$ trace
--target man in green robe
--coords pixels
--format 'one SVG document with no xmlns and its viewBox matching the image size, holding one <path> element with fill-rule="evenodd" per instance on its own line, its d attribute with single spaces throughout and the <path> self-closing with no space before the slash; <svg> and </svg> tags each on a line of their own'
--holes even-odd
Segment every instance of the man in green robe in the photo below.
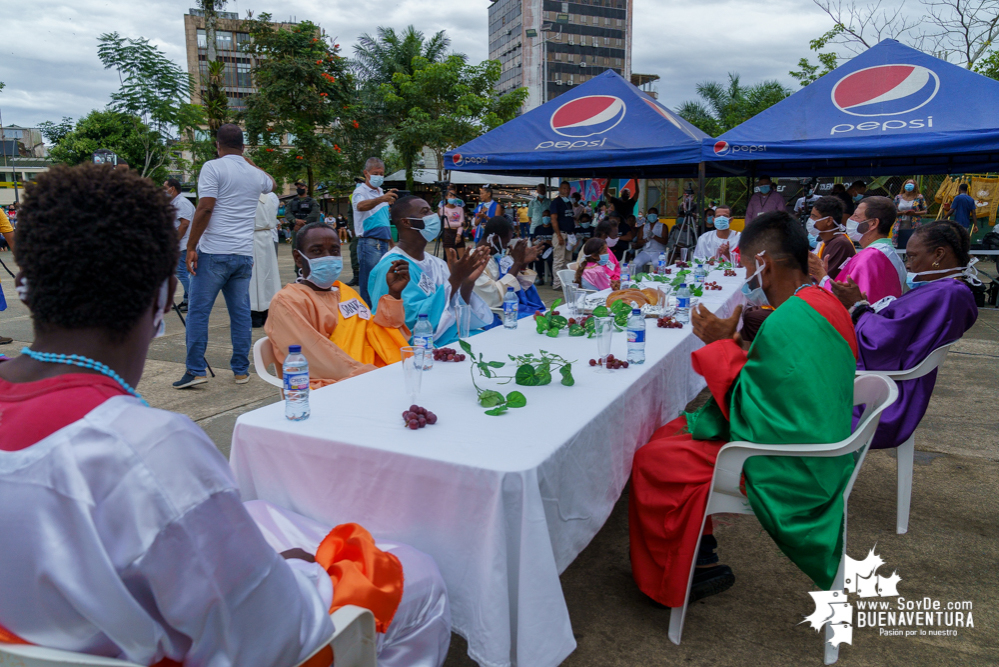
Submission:
<svg viewBox="0 0 999 667">
<path fill-rule="evenodd" d="M 845 308 L 826 291 L 813 285 L 808 273 L 808 240 L 803 229 L 784 211 L 761 214 L 746 227 L 739 244 L 748 279 L 743 291 L 750 305 L 775 307 L 746 351 L 736 330 L 742 307 L 728 319 L 719 319 L 703 308 L 693 312 L 694 332 L 706 345 L 692 355 L 693 369 L 705 377 L 712 397 L 699 412 L 682 416 L 658 430 L 634 458 L 629 507 L 633 575 L 642 592 L 667 607 L 683 607 L 691 561 L 698 558 L 690 600 L 721 592 L 735 583 L 731 568 L 718 564 L 710 516 L 701 530 L 717 452 L 729 440 L 773 444 L 831 443 L 845 439 L 851 432 L 852 403 L 857 347 L 851 319 Z M 824 590 L 832 585 L 842 555 L 843 492 L 854 467 L 853 455 L 831 458 L 751 457 L 744 466 L 745 493 L 758 519 L 783 552 Z"/>
</svg>

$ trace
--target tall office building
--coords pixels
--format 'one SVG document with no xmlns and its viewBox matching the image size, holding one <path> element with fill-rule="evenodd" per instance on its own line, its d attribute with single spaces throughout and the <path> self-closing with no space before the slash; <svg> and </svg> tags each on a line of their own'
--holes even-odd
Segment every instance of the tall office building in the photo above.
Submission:
<svg viewBox="0 0 999 667">
<path fill-rule="evenodd" d="M 525 110 L 534 108 L 608 69 L 613 69 L 627 79 L 631 77 L 631 56 L 633 0 L 578 0 L 570 3 L 553 0 L 495 0 L 489 8 L 489 58 L 501 62 L 503 71 L 496 87 L 498 93 L 503 94 L 519 87 L 525 87 L 530 91 Z"/>
<path fill-rule="evenodd" d="M 242 50 L 243 45 L 249 42 L 249 34 L 243 21 L 234 12 L 219 12 L 216 36 L 216 55 L 224 64 L 224 89 L 229 99 L 229 108 L 244 111 L 246 97 L 255 92 L 252 82 L 252 68 L 255 60 Z M 184 15 L 185 37 L 189 73 L 194 81 L 191 91 L 192 103 L 199 104 L 206 88 L 207 74 L 207 41 L 204 15 L 201 10 L 191 9 Z M 281 28 L 292 28 L 293 23 L 278 23 Z"/>
</svg>

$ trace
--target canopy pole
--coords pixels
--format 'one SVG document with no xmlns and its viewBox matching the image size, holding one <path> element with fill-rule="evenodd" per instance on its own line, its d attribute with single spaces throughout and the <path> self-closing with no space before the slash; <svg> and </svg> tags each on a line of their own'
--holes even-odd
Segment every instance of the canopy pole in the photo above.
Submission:
<svg viewBox="0 0 999 667">
<path fill-rule="evenodd" d="M 705 233 L 706 229 L 705 204 L 704 206 L 705 199 L 704 194 L 705 184 L 706 164 L 702 160 L 698 165 L 698 235 Z"/>
</svg>

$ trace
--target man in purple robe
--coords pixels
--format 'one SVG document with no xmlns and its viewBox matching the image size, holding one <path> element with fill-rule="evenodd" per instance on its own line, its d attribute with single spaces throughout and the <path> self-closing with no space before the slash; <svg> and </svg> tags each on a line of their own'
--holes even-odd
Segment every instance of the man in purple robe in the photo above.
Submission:
<svg viewBox="0 0 999 667">
<path fill-rule="evenodd" d="M 978 314 L 973 295 L 965 279 L 975 280 L 969 254 L 970 238 L 967 230 L 953 221 L 939 221 L 917 228 L 906 245 L 909 292 L 876 310 L 849 276 L 846 283 L 832 282 L 832 291 L 850 311 L 855 324 L 859 352 L 858 370 L 898 371 L 913 369 L 937 348 L 960 339 L 975 322 Z M 934 371 L 920 378 L 897 383 L 900 398 L 883 412 L 871 449 L 896 448 L 908 440 L 925 414 L 938 374 Z"/>
</svg>

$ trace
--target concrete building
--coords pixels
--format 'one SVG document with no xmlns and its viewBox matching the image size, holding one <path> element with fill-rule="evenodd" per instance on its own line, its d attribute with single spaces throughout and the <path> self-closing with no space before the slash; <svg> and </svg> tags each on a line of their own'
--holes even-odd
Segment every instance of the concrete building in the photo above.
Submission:
<svg viewBox="0 0 999 667">
<path fill-rule="evenodd" d="M 523 86 L 530 91 L 524 111 L 534 108 L 608 69 L 612 69 L 628 79 L 631 75 L 633 0 L 579 0 L 572 2 L 549 0 L 495 0 L 489 8 L 489 58 L 502 62 L 503 72 L 496 88 L 500 95 Z"/>
<path fill-rule="evenodd" d="M 219 12 L 216 36 L 216 51 L 218 59 L 225 63 L 224 86 L 231 109 L 245 110 L 245 98 L 256 91 L 252 83 L 252 70 L 255 60 L 242 50 L 242 46 L 249 42 L 249 34 L 245 25 L 236 12 Z M 207 42 L 204 13 L 197 9 L 190 9 L 184 16 L 184 23 L 188 70 L 193 79 L 194 84 L 191 89 L 191 103 L 200 104 L 202 95 L 205 90 L 207 77 Z M 279 27 L 290 28 L 293 23 L 278 23 Z"/>
<path fill-rule="evenodd" d="M 4 126 L 0 125 L 0 155 L 9 156 L 40 158 L 45 158 L 46 152 L 43 136 L 39 128 L 28 128 L 15 125 Z"/>
</svg>

